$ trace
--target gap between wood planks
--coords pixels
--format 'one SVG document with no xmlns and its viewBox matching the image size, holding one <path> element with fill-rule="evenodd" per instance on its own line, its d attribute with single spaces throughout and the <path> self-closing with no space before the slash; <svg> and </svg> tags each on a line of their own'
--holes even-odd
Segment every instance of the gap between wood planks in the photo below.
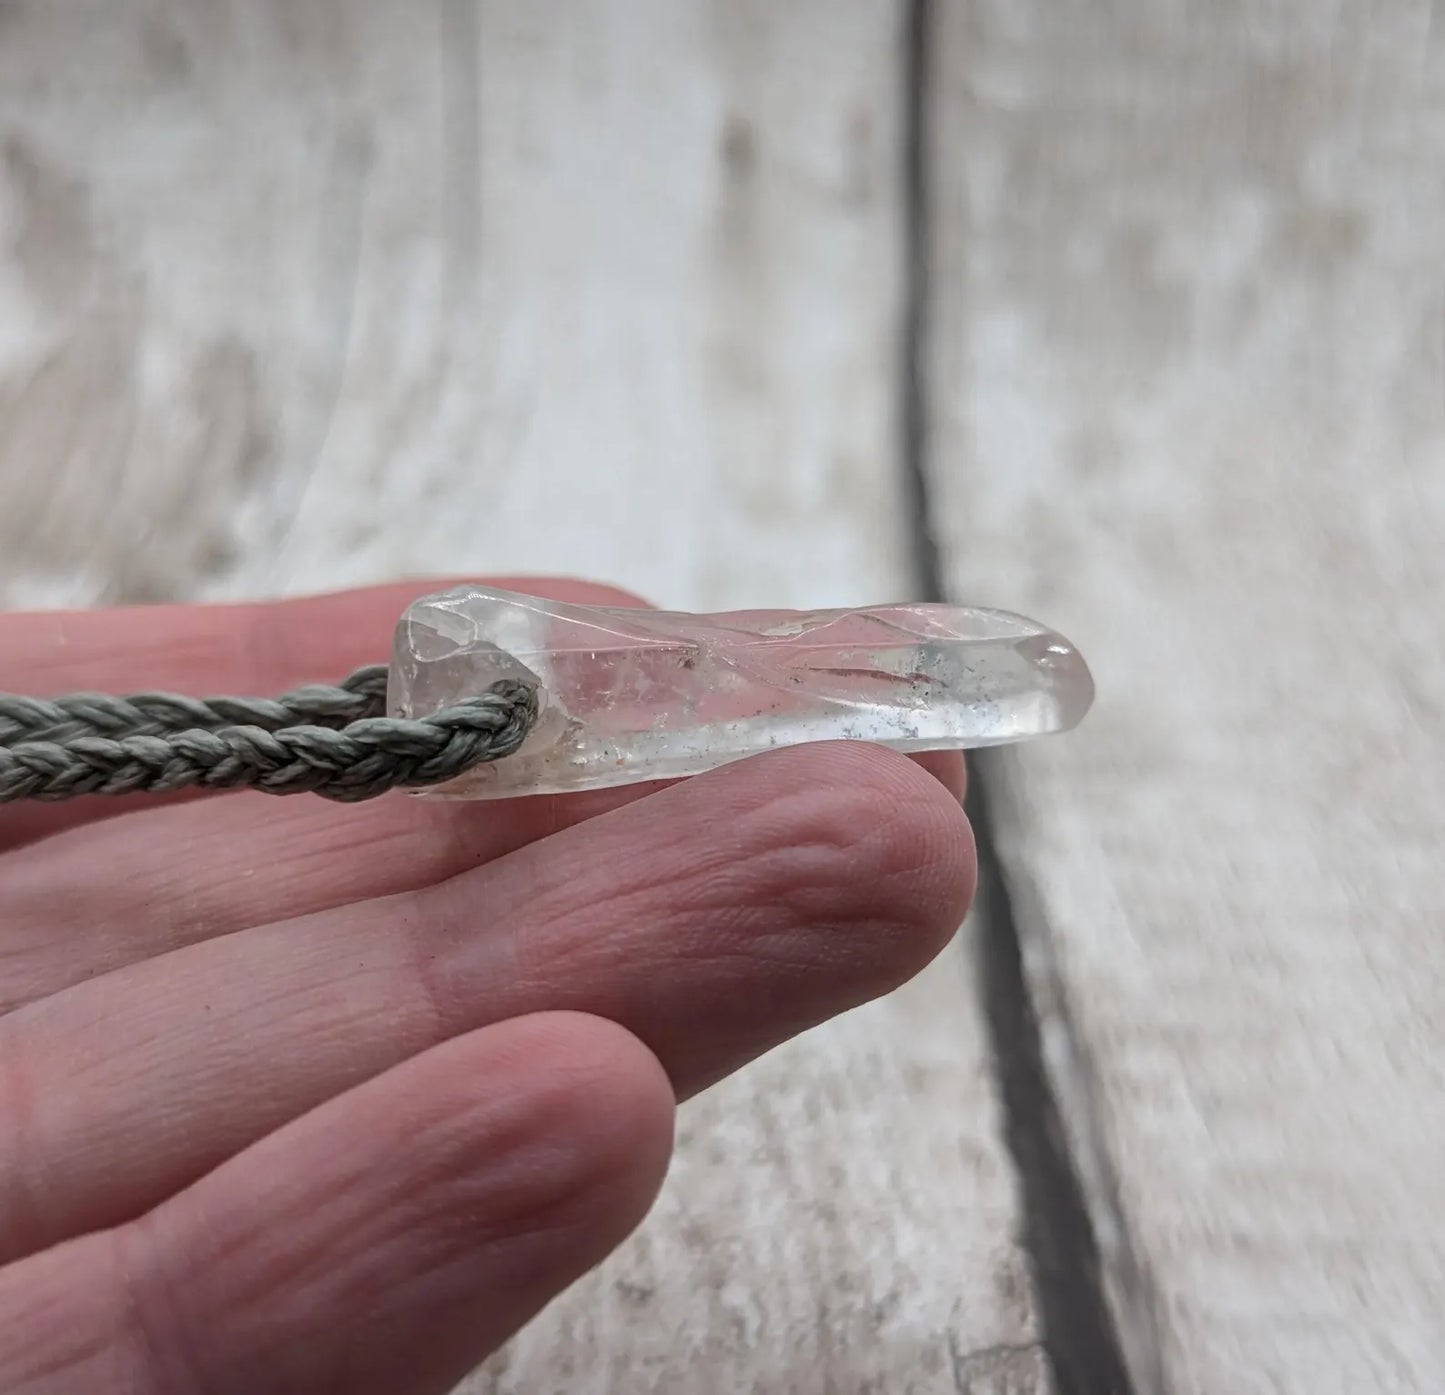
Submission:
<svg viewBox="0 0 1445 1395">
<path fill-rule="evenodd" d="M 996 852 L 990 809 L 991 762 L 972 759 L 968 809 L 978 848 L 980 899 L 976 945 L 986 1017 L 1004 1114 L 1006 1143 L 1020 1180 L 1024 1243 L 1033 1272 L 1044 1342 L 1060 1395 L 1164 1395 L 1135 1388 L 1105 1290 L 1105 1276 L 1079 1161 L 1071 1154 L 1060 1101 L 1045 1064 L 1039 1012 L 1026 982 L 1015 904 Z M 917 593 L 927 601 L 947 600 L 930 510 L 927 358 L 930 340 L 930 39 L 934 29 L 932 0 L 907 0 L 902 66 L 905 112 L 903 174 L 904 313 L 900 377 L 903 486 Z M 1085 1162 L 1093 1176 L 1113 1175 L 1098 1128 L 1088 1119 L 1072 1131 L 1100 1153 Z M 1120 1244 L 1127 1249 L 1128 1236 L 1117 1216 Z M 1069 1053 L 1077 1061 L 1077 1042 Z"/>
</svg>

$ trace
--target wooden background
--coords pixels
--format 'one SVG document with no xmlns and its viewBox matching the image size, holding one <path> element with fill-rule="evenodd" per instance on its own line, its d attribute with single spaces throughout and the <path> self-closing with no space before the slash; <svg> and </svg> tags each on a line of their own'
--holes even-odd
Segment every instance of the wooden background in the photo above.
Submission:
<svg viewBox="0 0 1445 1395">
<path fill-rule="evenodd" d="M 467 1383 L 470 1393 L 1253 1395 L 1445 1391 L 1445 963 L 1439 842 L 1445 815 L 1445 13 L 1429 0 L 572 0 L 0 0 L 0 600 L 10 606 L 286 593 L 440 570 L 585 572 L 675 606 L 843 604 L 929 593 L 1028 611 L 1068 632 L 1094 663 L 1101 701 L 1079 734 L 979 762 L 989 894 L 948 955 L 903 992 L 800 1040 L 685 1108 L 674 1175 L 644 1231 Z"/>
</svg>

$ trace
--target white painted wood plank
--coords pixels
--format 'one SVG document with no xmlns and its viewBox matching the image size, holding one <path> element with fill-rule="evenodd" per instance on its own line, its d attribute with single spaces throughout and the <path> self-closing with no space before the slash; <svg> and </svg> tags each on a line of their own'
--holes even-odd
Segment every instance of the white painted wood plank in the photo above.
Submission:
<svg viewBox="0 0 1445 1395">
<path fill-rule="evenodd" d="M 908 590 L 893 411 L 900 311 L 898 3 L 408 3 L 9 3 L 0 14 L 0 548 L 8 603 L 266 593 L 349 584 L 403 572 L 557 570 L 612 578 L 670 605 L 847 603 Z M 552 1309 L 469 1385 L 472 1391 L 784 1392 L 1044 1392 L 1048 1385 L 969 964 L 960 946 L 909 989 L 781 1051 L 684 1110 L 679 1161 L 654 1218 L 624 1252 Z"/>
<path fill-rule="evenodd" d="M 6 554 L 37 589 L 152 593 L 319 586 L 413 568 L 558 568 L 603 574 L 678 602 L 870 597 L 901 575 L 903 539 L 893 504 L 892 365 L 898 325 L 894 4 L 853 4 L 835 18 L 817 6 L 769 18 L 759 5 L 408 4 L 257 4 L 112 6 L 7 5 L 0 74 L 6 118 L 4 201 L 13 254 L 2 271 Z"/>
<path fill-rule="evenodd" d="M 1445 570 L 1445 30 L 1430 3 L 1081 5 L 988 0 L 936 9 L 933 490 L 951 584 L 959 595 L 1033 611 L 1067 631 L 1094 661 L 1102 700 L 1078 735 L 990 763 L 1000 839 L 1053 1065 L 1093 1206 L 1138 1391 L 1331 1394 L 1445 1390 L 1445 939 L 1440 932 Z"/>
</svg>

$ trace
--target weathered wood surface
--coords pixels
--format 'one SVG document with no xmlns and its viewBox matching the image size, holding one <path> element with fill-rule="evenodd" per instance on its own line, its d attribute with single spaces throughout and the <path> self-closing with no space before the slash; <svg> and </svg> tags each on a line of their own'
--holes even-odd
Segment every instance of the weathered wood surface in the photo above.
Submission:
<svg viewBox="0 0 1445 1395">
<path fill-rule="evenodd" d="M 1138 1392 L 1322 1395 L 1445 1391 L 1445 936 L 1440 932 L 1445 710 L 1445 24 L 1428 0 L 1364 4 L 1065 4 L 985 0 L 936 8 L 932 118 L 935 260 L 931 359 L 936 520 L 957 594 L 1034 610 L 1063 627 L 1094 660 L 1102 701 L 1079 736 L 985 764 L 1030 977 L 1045 1014 L 1045 1043 L 1103 1246 L 1111 1296 Z"/>
<path fill-rule="evenodd" d="M 20 604 L 289 592 L 425 571 L 558 570 L 608 577 L 674 605 L 839 603 L 905 594 L 909 589 L 894 404 L 900 311 L 900 4 L 629 3 L 625 5 L 318 0 L 7 3 L 0 3 L 0 540 L 5 602 Z M 684 1110 L 677 1167 L 652 1220 L 624 1252 L 554 1307 L 468 1386 L 479 1392 L 952 1392 L 1029 1395 L 1049 1389 L 970 965 L 962 944 L 908 990 L 792 1045 Z"/>
</svg>

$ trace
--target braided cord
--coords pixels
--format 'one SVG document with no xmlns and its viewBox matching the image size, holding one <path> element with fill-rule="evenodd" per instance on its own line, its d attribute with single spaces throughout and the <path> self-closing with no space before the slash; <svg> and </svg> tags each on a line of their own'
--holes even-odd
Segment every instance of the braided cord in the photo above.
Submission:
<svg viewBox="0 0 1445 1395">
<path fill-rule="evenodd" d="M 448 781 L 477 765 L 515 753 L 538 718 L 537 688 L 513 679 L 500 680 L 480 695 L 418 720 L 385 717 L 386 667 L 375 664 L 358 670 L 338 686 L 306 685 L 277 699 L 218 697 L 199 699 L 160 692 L 120 697 L 85 692 L 47 701 L 0 693 L 0 804 L 22 800 L 58 801 L 89 794 L 115 795 L 197 788 L 212 790 L 250 788 L 277 795 L 309 792 L 344 803 L 369 799 L 396 788 L 419 788 Z"/>
</svg>

